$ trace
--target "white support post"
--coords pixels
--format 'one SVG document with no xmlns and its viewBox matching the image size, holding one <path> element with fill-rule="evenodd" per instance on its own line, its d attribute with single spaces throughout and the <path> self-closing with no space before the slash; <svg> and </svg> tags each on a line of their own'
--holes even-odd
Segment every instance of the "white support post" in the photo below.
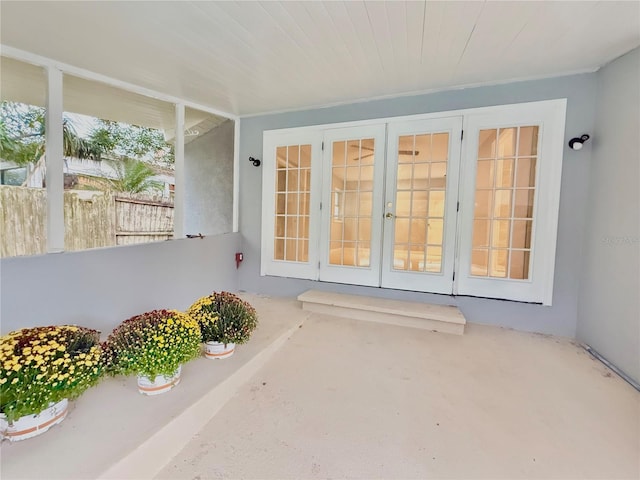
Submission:
<svg viewBox="0 0 640 480">
<path fill-rule="evenodd" d="M 240 134 L 240 118 L 236 118 L 234 121 L 234 155 L 233 178 L 233 209 L 232 232 L 239 232 L 239 189 L 240 181 L 239 177 L 240 173 L 240 160 L 239 156 Z"/>
<path fill-rule="evenodd" d="M 175 182 L 174 205 L 174 239 L 184 238 L 185 234 L 184 230 L 185 214 L 185 177 L 184 138 L 185 106 L 182 102 L 175 105 L 175 144 L 174 148 L 175 152 Z"/>
<path fill-rule="evenodd" d="M 47 212 L 47 252 L 52 253 L 64 251 L 65 226 L 64 217 L 64 178 L 63 123 L 63 73 L 55 67 L 47 67 L 47 74 L 48 80 L 45 125 L 45 145 Z"/>
</svg>

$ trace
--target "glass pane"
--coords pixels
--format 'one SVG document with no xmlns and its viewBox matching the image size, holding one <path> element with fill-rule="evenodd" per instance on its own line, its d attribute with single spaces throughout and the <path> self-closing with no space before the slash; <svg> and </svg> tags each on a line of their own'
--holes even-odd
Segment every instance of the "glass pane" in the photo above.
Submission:
<svg viewBox="0 0 640 480">
<path fill-rule="evenodd" d="M 281 192 L 285 192 L 287 187 L 286 178 L 286 170 L 278 170 L 277 173 L 276 183 L 277 185 L 277 191 Z"/>
<path fill-rule="evenodd" d="M 371 238 L 371 219 L 360 219 L 358 225 L 358 242 L 369 243 Z"/>
<path fill-rule="evenodd" d="M 343 242 L 343 256 L 342 265 L 353 266 L 357 266 L 356 257 L 356 242 Z"/>
<path fill-rule="evenodd" d="M 412 216 L 417 217 L 427 217 L 428 197 L 428 192 L 424 191 L 413 191 L 412 196 Z"/>
<path fill-rule="evenodd" d="M 427 251 L 425 271 L 435 273 L 441 272 L 442 258 L 442 247 L 433 246 L 429 245 L 431 246 L 427 246 Z"/>
<path fill-rule="evenodd" d="M 407 135 L 405 136 L 400 136 L 398 140 L 398 163 L 414 163 L 414 135 Z M 420 148 L 417 145 L 415 148 L 416 149 Z"/>
<path fill-rule="evenodd" d="M 342 242 L 334 242 L 330 242 L 329 263 L 333 265 L 338 265 L 342 264 Z"/>
<path fill-rule="evenodd" d="M 515 191 L 515 197 L 514 216 L 517 218 L 533 218 L 533 207 L 535 191 L 536 190 L 530 189 L 519 190 L 521 189 Z"/>
<path fill-rule="evenodd" d="M 511 252 L 511 256 L 509 273 L 509 277 L 513 279 L 528 279 L 529 268 L 530 258 L 530 251 L 519 251 L 515 250 Z"/>
<path fill-rule="evenodd" d="M 346 142 L 334 142 L 333 147 L 332 164 L 335 166 L 341 166 L 345 165 L 345 154 Z"/>
<path fill-rule="evenodd" d="M 395 244 L 408 243 L 409 241 L 409 231 L 410 219 L 405 219 L 397 218 L 395 221 Z"/>
<path fill-rule="evenodd" d="M 301 146 L 300 147 L 300 167 L 303 168 L 310 168 L 311 164 L 311 145 L 303 145 Z"/>
<path fill-rule="evenodd" d="M 374 155 L 372 155 L 374 151 L 374 139 L 361 139 L 361 145 L 362 155 L 360 161 L 361 165 L 372 165 L 374 162 Z"/>
<path fill-rule="evenodd" d="M 488 274 L 489 250 L 485 249 L 472 249 L 471 270 L 471 274 L 475 276 L 487 276 Z"/>
<path fill-rule="evenodd" d="M 535 178 L 536 158 L 519 158 L 517 162 L 516 179 L 516 187 L 520 188 L 523 187 L 535 187 Z"/>
<path fill-rule="evenodd" d="M 298 261 L 303 262 L 307 262 L 308 260 L 308 240 L 299 240 L 298 243 Z"/>
<path fill-rule="evenodd" d="M 511 204 L 512 190 L 495 190 L 495 196 L 494 217 L 499 218 L 511 218 Z"/>
<path fill-rule="evenodd" d="M 517 128 L 507 128 L 505 129 L 500 129 L 499 135 L 498 146 L 498 157 L 514 157 L 516 153 Z"/>
<path fill-rule="evenodd" d="M 494 173 L 493 171 L 495 162 L 492 160 L 479 160 L 477 163 L 476 188 L 480 189 L 493 188 L 494 184 Z"/>
<path fill-rule="evenodd" d="M 299 216 L 298 229 L 298 238 L 303 239 L 309 238 L 309 217 L 307 216 L 301 216 L 300 218 Z"/>
<path fill-rule="evenodd" d="M 493 190 L 477 190 L 475 197 L 475 203 L 474 218 L 489 218 L 492 210 L 492 204 Z"/>
<path fill-rule="evenodd" d="M 369 192 L 360 193 L 359 200 L 359 217 L 370 217 L 372 212 L 372 196 L 373 194 Z"/>
<path fill-rule="evenodd" d="M 360 140 L 351 140 L 347 142 L 346 161 L 347 166 L 360 165 L 360 157 L 369 154 L 373 152 L 365 150 L 361 152 L 360 147 Z"/>
<path fill-rule="evenodd" d="M 276 219 L 275 237 L 283 237 L 285 236 L 285 232 L 286 218 L 285 216 L 277 216 Z"/>
<path fill-rule="evenodd" d="M 532 220 L 513 220 L 513 230 L 511 246 L 512 248 L 523 249 L 527 249 L 531 248 L 532 224 Z"/>
<path fill-rule="evenodd" d="M 334 167 L 332 170 L 332 191 L 343 191 L 345 188 L 345 184 L 344 180 L 346 175 L 346 171 L 345 168 L 338 168 Z"/>
<path fill-rule="evenodd" d="M 298 145 L 293 145 L 295 146 L 289 146 L 288 149 L 288 168 L 294 167 L 298 167 L 299 165 L 299 150 L 300 150 Z"/>
<path fill-rule="evenodd" d="M 430 191 L 429 194 L 429 217 L 444 217 L 444 216 L 445 191 Z"/>
<path fill-rule="evenodd" d="M 431 186 L 440 186 L 444 187 L 444 180 L 446 176 L 447 166 L 446 162 L 435 162 L 431 164 L 430 172 Z"/>
<path fill-rule="evenodd" d="M 297 259 L 297 241 L 293 239 L 286 239 L 285 242 L 285 260 L 290 261 L 296 261 Z"/>
<path fill-rule="evenodd" d="M 415 135 L 415 144 L 413 148 L 414 149 L 413 153 L 415 162 L 427 162 L 431 160 L 431 134 L 426 134 L 422 135 Z"/>
<path fill-rule="evenodd" d="M 362 190 L 367 190 L 371 191 L 373 186 L 374 166 L 363 166 L 360 170 L 360 184 L 359 188 L 362 192 Z"/>
<path fill-rule="evenodd" d="M 479 134 L 478 157 L 480 159 L 492 159 L 496 157 L 497 129 L 492 129 L 490 130 L 481 130 Z"/>
<path fill-rule="evenodd" d="M 432 134 L 432 138 L 431 161 L 446 161 L 448 158 L 448 152 L 449 134 L 447 133 Z"/>
<path fill-rule="evenodd" d="M 427 238 L 427 243 L 432 244 L 441 245 L 443 237 L 443 220 L 438 220 L 430 219 L 428 223 Z"/>
<path fill-rule="evenodd" d="M 497 160 L 496 165 L 496 187 L 499 188 L 504 187 L 509 188 L 513 186 L 513 179 L 515 159 L 506 159 L 502 160 Z"/>
<path fill-rule="evenodd" d="M 531 126 L 529 127 L 520 127 L 520 134 L 518 148 L 518 156 L 537 156 L 538 132 L 538 126 Z"/>
<path fill-rule="evenodd" d="M 413 189 L 424 190 L 428 189 L 430 185 L 429 170 L 429 164 L 415 164 L 413 172 Z M 407 186 L 406 188 L 411 188 L 411 186 Z"/>
<path fill-rule="evenodd" d="M 345 218 L 343 222 L 344 228 L 344 239 L 350 241 L 356 241 L 358 233 L 357 225 L 358 223 L 358 219 L 354 217 L 355 218 Z"/>
<path fill-rule="evenodd" d="M 286 219 L 286 229 L 285 236 L 289 238 L 297 238 L 298 234 L 298 216 L 287 216 Z"/>
<path fill-rule="evenodd" d="M 298 191 L 298 174 L 297 170 L 288 170 L 287 181 L 287 191 L 291 192 Z"/>
<path fill-rule="evenodd" d="M 300 191 L 305 191 L 309 192 L 311 188 L 311 173 L 310 169 L 304 169 L 299 171 L 300 178 L 300 182 L 299 187 Z"/>
<path fill-rule="evenodd" d="M 509 248 L 510 230 L 511 222 L 508 220 L 497 220 L 492 222 L 492 239 L 491 246 L 494 248 Z"/>
<path fill-rule="evenodd" d="M 424 271 L 425 263 L 425 258 L 423 248 L 423 246 L 418 246 L 416 250 L 412 249 L 410 252 L 410 261 L 409 259 L 410 270 L 415 271 Z"/>
<path fill-rule="evenodd" d="M 489 275 L 492 277 L 505 278 L 508 266 L 508 258 L 509 250 L 491 250 L 490 270 Z"/>
<path fill-rule="evenodd" d="M 276 168 L 280 169 L 281 168 L 286 168 L 287 166 L 287 148 L 285 147 L 277 147 L 276 152 Z"/>
<path fill-rule="evenodd" d="M 396 216 L 409 216 L 411 211 L 411 192 L 405 191 L 401 191 L 396 193 Z"/>
<path fill-rule="evenodd" d="M 408 270 L 408 259 L 409 251 L 406 245 L 396 245 L 394 252 L 394 259 L 393 270 Z"/>
<path fill-rule="evenodd" d="M 297 212 L 301 215 L 309 215 L 310 209 L 310 195 L 309 193 L 305 193 L 303 194 L 299 194 L 299 212 Z"/>
<path fill-rule="evenodd" d="M 298 194 L 296 193 L 290 194 L 292 193 L 288 194 L 287 195 L 287 214 L 292 215 L 297 215 L 298 213 Z"/>
<path fill-rule="evenodd" d="M 274 260 L 284 260 L 284 239 L 275 239 L 274 244 Z"/>
<path fill-rule="evenodd" d="M 412 219 L 410 223 L 410 242 L 414 244 L 418 244 L 425 245 L 426 243 L 427 219 Z"/>
<path fill-rule="evenodd" d="M 358 216 L 358 200 L 359 196 L 357 191 L 349 192 L 344 192 L 343 197 L 344 201 L 343 214 L 345 216 Z"/>
<path fill-rule="evenodd" d="M 276 214 L 285 214 L 286 202 L 286 194 L 276 194 Z"/>
<path fill-rule="evenodd" d="M 490 231 L 490 220 L 474 220 L 473 227 L 473 248 L 484 247 L 489 247 Z"/>
<path fill-rule="evenodd" d="M 402 189 L 411 189 L 412 169 L 412 164 L 399 164 L 397 171 L 397 189 L 401 190 Z"/>
<path fill-rule="evenodd" d="M 331 241 L 335 242 L 336 241 L 342 241 L 343 237 L 343 222 L 334 220 L 331 222 L 330 237 Z"/>
</svg>

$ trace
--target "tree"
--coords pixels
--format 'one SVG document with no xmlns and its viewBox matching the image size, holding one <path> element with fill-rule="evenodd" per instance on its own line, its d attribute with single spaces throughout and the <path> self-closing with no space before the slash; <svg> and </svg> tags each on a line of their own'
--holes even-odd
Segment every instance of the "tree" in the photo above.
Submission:
<svg viewBox="0 0 640 480">
<path fill-rule="evenodd" d="M 3 101 L 0 105 L 0 158 L 22 165 L 37 162 L 44 153 L 45 149 L 45 112 L 44 108 L 13 102 Z M 72 122 L 66 116 L 63 120 L 63 154 L 69 157 L 73 156 L 78 158 L 100 160 L 104 151 L 100 145 L 87 139 L 80 138 L 77 134 Z"/>
<path fill-rule="evenodd" d="M 163 185 L 159 182 L 150 179 L 156 174 L 153 169 L 142 161 L 131 159 L 126 159 L 115 165 L 117 178 L 109 181 L 109 185 L 112 190 L 120 192 L 137 193 L 153 190 L 160 190 Z"/>
<path fill-rule="evenodd" d="M 172 165 L 174 161 L 174 146 L 165 140 L 164 135 L 160 130 L 117 122 L 99 119 L 97 125 L 90 134 L 88 139 L 91 144 L 100 146 L 106 152 L 125 158 L 132 158 L 159 165 Z"/>
</svg>

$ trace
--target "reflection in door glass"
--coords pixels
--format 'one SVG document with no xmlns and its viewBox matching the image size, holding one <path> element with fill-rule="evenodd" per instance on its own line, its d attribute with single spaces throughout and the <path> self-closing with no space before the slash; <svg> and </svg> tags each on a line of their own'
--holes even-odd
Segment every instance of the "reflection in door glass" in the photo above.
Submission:
<svg viewBox="0 0 640 480">
<path fill-rule="evenodd" d="M 329 264 L 334 265 L 342 265 L 356 267 L 369 267 L 372 217 L 374 162 L 374 138 L 332 142 L 332 153 L 331 199 L 332 203 L 329 252 Z"/>
<path fill-rule="evenodd" d="M 398 140 L 398 165 L 396 173 L 396 186 L 393 259 L 393 270 L 438 273 L 442 271 L 442 256 L 446 178 L 448 156 L 449 134 L 445 132 L 425 134 L 400 136 Z"/>
<path fill-rule="evenodd" d="M 475 204 L 473 228 L 473 243 L 471 259 L 471 275 L 528 280 L 531 251 L 538 137 L 538 126 L 526 126 L 484 130 L 480 130 L 477 158 Z"/>
</svg>

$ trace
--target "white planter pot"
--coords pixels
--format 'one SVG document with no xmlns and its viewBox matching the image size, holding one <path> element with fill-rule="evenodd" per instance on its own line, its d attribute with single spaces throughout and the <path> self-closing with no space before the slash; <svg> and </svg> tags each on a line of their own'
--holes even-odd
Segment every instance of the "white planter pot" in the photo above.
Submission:
<svg viewBox="0 0 640 480">
<path fill-rule="evenodd" d="M 0 438 L 6 438 L 11 441 L 18 441 L 39 435 L 45 432 L 53 426 L 63 421 L 68 412 L 68 400 L 64 399 L 54 404 L 50 404 L 48 408 L 36 414 L 28 415 L 19 418 L 10 423 L 7 420 L 5 414 L 0 414 Z"/>
<path fill-rule="evenodd" d="M 235 349 L 235 343 L 230 343 L 226 344 L 218 342 L 213 342 L 205 342 L 205 357 L 211 359 L 221 359 L 230 357 L 234 353 Z"/>
<path fill-rule="evenodd" d="M 175 373 L 171 376 L 159 375 L 152 379 L 142 375 L 138 375 L 137 380 L 139 392 L 145 395 L 156 395 L 168 392 L 180 382 L 181 366 L 179 366 Z"/>
</svg>

